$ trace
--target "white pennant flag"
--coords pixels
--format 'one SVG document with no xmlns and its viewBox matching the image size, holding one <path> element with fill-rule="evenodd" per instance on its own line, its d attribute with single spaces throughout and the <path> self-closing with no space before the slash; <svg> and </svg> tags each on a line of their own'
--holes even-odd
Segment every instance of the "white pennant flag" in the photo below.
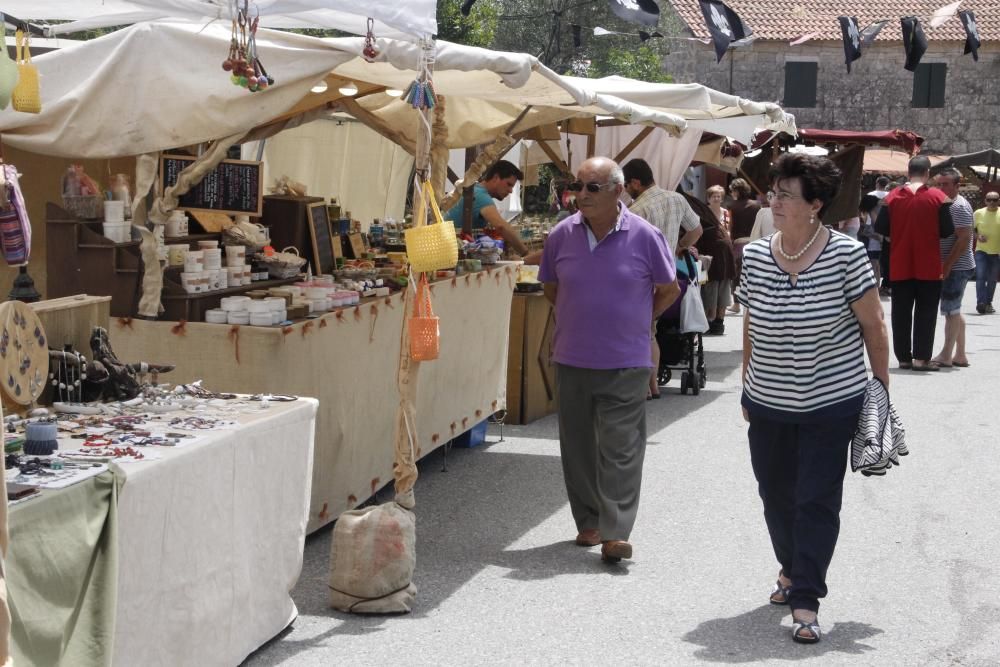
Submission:
<svg viewBox="0 0 1000 667">
<path fill-rule="evenodd" d="M 929 26 L 935 28 L 941 26 L 949 19 L 956 14 L 958 9 L 961 4 L 961 0 L 958 1 L 943 7 L 935 11 L 929 23 Z"/>
</svg>

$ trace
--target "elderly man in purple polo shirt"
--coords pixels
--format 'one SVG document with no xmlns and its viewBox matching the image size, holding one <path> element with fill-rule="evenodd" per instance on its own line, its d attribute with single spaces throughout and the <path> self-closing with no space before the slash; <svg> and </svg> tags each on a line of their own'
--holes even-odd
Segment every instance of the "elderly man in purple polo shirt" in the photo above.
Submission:
<svg viewBox="0 0 1000 667">
<path fill-rule="evenodd" d="M 602 544 L 602 559 L 613 563 L 632 556 L 632 546 L 628 541 L 637 513 L 646 437 L 645 404 L 650 364 L 650 322 L 664 312 L 680 295 L 673 258 L 662 232 L 619 203 L 624 181 L 621 168 L 609 158 L 591 158 L 584 162 L 569 189 L 577 192 L 578 213 L 563 220 L 551 231 L 545 244 L 539 275 L 547 297 L 555 306 L 555 326 L 552 360 L 557 363 L 558 401 L 561 457 L 571 510 L 578 529 L 576 544 L 583 546 Z"/>
</svg>

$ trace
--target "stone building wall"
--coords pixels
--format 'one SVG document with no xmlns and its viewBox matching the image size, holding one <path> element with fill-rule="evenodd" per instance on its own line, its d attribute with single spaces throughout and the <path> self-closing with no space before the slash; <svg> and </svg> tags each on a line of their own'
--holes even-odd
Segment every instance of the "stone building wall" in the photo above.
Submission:
<svg viewBox="0 0 1000 667">
<path fill-rule="evenodd" d="M 670 53 L 664 57 L 663 67 L 677 83 L 697 82 L 718 90 L 761 101 L 776 101 L 795 116 L 800 127 L 857 131 L 903 129 L 914 131 L 925 138 L 923 152 L 953 155 L 1000 146 L 1000 44 L 984 44 L 979 51 L 979 62 L 962 53 L 963 45 L 957 42 L 932 42 L 921 63 L 947 63 L 944 108 L 912 108 L 913 74 L 903 69 L 904 53 L 899 42 L 877 43 L 852 65 L 852 73 L 846 72 L 841 42 L 811 42 L 791 48 L 786 42 L 757 40 L 749 46 L 731 51 L 717 65 L 712 47 L 695 41 L 673 41 Z M 785 62 L 792 60 L 818 61 L 816 108 L 798 108 L 784 105 Z"/>
</svg>

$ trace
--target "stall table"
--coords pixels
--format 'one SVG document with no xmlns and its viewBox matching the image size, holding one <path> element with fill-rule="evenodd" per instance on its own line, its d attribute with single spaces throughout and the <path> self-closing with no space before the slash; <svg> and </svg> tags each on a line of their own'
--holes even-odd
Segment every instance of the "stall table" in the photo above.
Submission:
<svg viewBox="0 0 1000 667">
<path fill-rule="evenodd" d="M 301 398 L 240 414 L 237 427 L 207 432 L 187 446 L 149 448 L 158 459 L 112 463 L 111 472 L 58 491 L 44 490 L 41 496 L 11 507 L 11 549 L 7 570 L 14 624 L 13 645 L 16 664 L 55 665 L 235 665 L 286 627 L 298 614 L 290 595 L 301 570 L 309 500 L 317 400 Z"/>
<path fill-rule="evenodd" d="M 334 520 L 342 511 L 356 507 L 393 479 L 394 446 L 393 429 L 399 395 L 396 383 L 404 307 L 402 294 L 364 301 L 359 306 L 344 308 L 284 327 L 264 327 L 152 321 L 118 318 L 111 323 L 111 341 L 120 359 L 176 363 L 169 380 L 177 383 L 203 379 L 206 387 L 251 393 L 266 392 L 316 396 L 321 401 L 317 421 L 309 532 Z M 501 264 L 486 270 L 432 283 L 433 309 L 440 318 L 440 357 L 420 365 L 417 397 L 417 455 L 422 457 L 506 406 L 506 371 L 510 310 L 514 284 L 513 265 Z"/>
</svg>

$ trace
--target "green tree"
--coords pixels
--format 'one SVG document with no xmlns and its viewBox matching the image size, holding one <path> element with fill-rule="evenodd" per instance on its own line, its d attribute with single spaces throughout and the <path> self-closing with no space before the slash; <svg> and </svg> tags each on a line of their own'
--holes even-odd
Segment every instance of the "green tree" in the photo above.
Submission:
<svg viewBox="0 0 1000 667">
<path fill-rule="evenodd" d="M 638 35 L 640 26 L 622 21 L 610 11 L 607 0 L 478 0 L 466 21 L 482 19 L 487 27 L 495 25 L 495 34 L 491 43 L 477 43 L 497 50 L 522 52 L 537 56 L 543 64 L 560 73 L 591 77 L 615 74 L 648 81 L 661 82 L 670 80 L 660 64 L 669 47 L 667 39 L 653 38 L 642 44 Z M 444 36 L 449 15 L 459 15 L 460 0 L 438 0 L 438 19 L 444 39 L 470 45 L 460 35 Z M 667 37 L 679 34 L 680 24 L 672 14 L 664 13 L 657 28 L 640 28 L 651 33 L 657 30 Z M 618 34 L 594 36 L 594 27 L 601 27 Z M 574 45 L 574 25 L 579 26 L 580 47 Z"/>
<path fill-rule="evenodd" d="M 669 83 L 673 81 L 672 77 L 662 69 L 662 57 L 658 51 L 646 44 L 636 49 L 629 49 L 614 47 L 608 49 L 604 58 L 590 62 L 587 72 L 588 77 L 597 78 L 613 75 L 623 76 L 644 81 L 656 83 Z"/>
<path fill-rule="evenodd" d="M 442 40 L 465 45 L 487 48 L 492 48 L 496 37 L 500 4 L 495 0 L 477 0 L 469 17 L 462 16 L 460 9 L 461 0 L 437 0 L 437 8 L 438 38 Z"/>
</svg>

